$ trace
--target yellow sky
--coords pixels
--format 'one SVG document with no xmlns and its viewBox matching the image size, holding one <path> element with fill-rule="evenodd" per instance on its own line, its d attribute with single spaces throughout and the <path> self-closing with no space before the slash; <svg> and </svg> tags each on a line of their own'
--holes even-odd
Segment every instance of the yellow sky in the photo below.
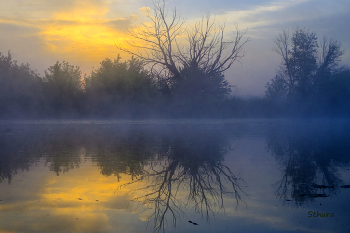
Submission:
<svg viewBox="0 0 350 233">
<path fill-rule="evenodd" d="M 97 68 L 102 60 L 106 58 L 114 59 L 120 54 L 123 60 L 131 57 L 116 48 L 115 43 L 125 45 L 123 40 L 128 38 L 127 31 L 147 21 L 144 11 L 148 6 L 152 9 L 154 0 L 27 0 L 0 0 L 0 52 L 5 55 L 10 50 L 14 58 L 21 63 L 29 63 L 32 69 L 38 69 L 40 74 L 58 61 L 66 61 L 73 65 L 79 66 L 83 73 L 90 74 L 93 67 Z M 201 19 L 206 13 L 210 13 L 217 22 L 226 25 L 225 29 L 228 36 L 234 36 L 236 24 L 242 30 L 248 29 L 247 35 L 253 40 L 245 46 L 246 54 L 243 61 L 243 68 L 238 64 L 227 71 L 225 75 L 230 84 L 237 85 L 243 92 L 237 94 L 260 93 L 264 94 L 264 85 L 272 78 L 279 63 L 279 57 L 272 52 L 273 40 L 281 30 L 295 26 L 306 27 L 316 31 L 320 37 L 325 36 L 331 36 L 340 41 L 345 49 L 349 48 L 349 35 L 348 30 L 344 30 L 349 21 L 349 1 L 343 0 L 335 0 L 331 2 L 327 0 L 307 0 L 255 0 L 237 1 L 219 0 L 215 1 L 203 0 L 166 0 L 166 8 L 170 11 L 176 7 L 178 15 L 185 18 L 187 25 L 191 25 Z M 345 64 L 349 62 L 350 56 L 347 52 L 344 57 Z"/>
<path fill-rule="evenodd" d="M 117 1 L 97 0 L 84 1 L 80 0 L 69 1 L 65 0 L 59 1 L 46 1 L 40 0 L 24 2 L 15 0 L 11 2 L 5 1 L 1 1 L 2 11 L 0 8 L 0 24 L 10 28 L 9 33 L 4 33 L 2 40 L 6 40 L 7 35 L 8 48 L 13 54 L 22 51 L 22 56 L 26 57 L 38 55 L 45 59 L 45 55 L 50 60 L 65 60 L 73 63 L 73 65 L 80 65 L 85 62 L 88 65 L 97 64 L 107 57 L 114 59 L 119 53 L 125 58 L 129 57 L 116 48 L 115 43 L 122 44 L 127 35 L 127 30 L 139 21 L 139 15 L 142 16 L 142 11 L 138 9 L 124 13 L 118 12 L 111 12 L 110 7 Z M 6 54 L 8 51 L 0 51 Z M 79 64 L 74 64 L 75 60 Z M 17 45 L 13 44 L 17 41 Z"/>
<path fill-rule="evenodd" d="M 64 60 L 79 66 L 83 64 L 89 67 L 88 72 L 91 70 L 93 64 L 97 65 L 105 58 L 116 58 L 119 52 L 123 59 L 127 59 L 131 56 L 116 48 L 116 44 L 127 47 L 125 41 L 129 36 L 128 30 L 131 30 L 148 20 L 145 16 L 145 10 L 153 6 L 153 1 L 149 1 L 137 0 L 126 3 L 120 0 L 52 0 L 48 1 L 40 0 L 26 1 L 14 0 L 12 1 L 0 0 L 1 9 L 0 10 L 0 25 L 8 25 L 11 29 L 8 40 L 8 49 L 16 54 L 22 52 L 21 56 L 31 58 L 34 54 L 41 57 L 41 60 L 51 60 L 50 66 L 57 60 Z M 236 27 L 230 22 L 234 20 L 237 21 L 242 16 L 242 12 L 237 12 L 226 15 L 224 18 L 218 16 L 217 19 L 221 22 L 225 21 L 229 22 L 226 27 L 229 30 Z M 179 13 L 179 16 L 186 18 L 189 24 L 193 24 L 205 14 L 191 15 L 187 16 Z M 255 12 L 255 8 L 251 8 L 254 10 L 245 11 L 245 16 Z M 168 6 L 170 12 L 174 9 L 173 6 Z M 249 24 L 242 24 L 240 21 L 241 27 L 245 27 Z M 83 67 L 83 72 L 88 70 Z M 0 51 L 6 53 L 7 51 Z"/>
</svg>

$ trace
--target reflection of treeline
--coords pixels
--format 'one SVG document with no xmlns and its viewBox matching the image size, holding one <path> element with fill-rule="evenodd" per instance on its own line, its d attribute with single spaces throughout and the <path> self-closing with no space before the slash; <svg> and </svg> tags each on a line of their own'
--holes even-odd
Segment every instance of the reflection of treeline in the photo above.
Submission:
<svg viewBox="0 0 350 233">
<path fill-rule="evenodd" d="M 90 158 L 101 170 L 101 174 L 107 176 L 114 175 L 120 177 L 125 175 L 134 178 L 141 176 L 148 161 L 167 155 L 170 146 L 177 148 L 175 139 L 191 132 L 192 140 L 199 136 L 194 135 L 194 133 L 200 133 L 199 137 L 209 138 L 206 142 L 213 138 L 214 140 L 206 146 L 213 145 L 207 150 L 205 146 L 201 148 L 197 148 L 196 144 L 180 147 L 186 150 L 195 151 L 196 156 L 191 159 L 202 161 L 206 154 L 224 153 L 222 144 L 225 140 L 225 133 L 212 134 L 213 130 L 203 131 L 191 130 L 184 126 L 177 129 L 168 126 L 163 132 L 164 127 L 159 127 L 155 126 L 150 129 L 148 128 L 118 125 L 70 124 L 39 124 L 22 124 L 18 125 L 15 124 L 3 125 L 0 128 L 0 180 L 8 179 L 11 182 L 12 177 L 19 170 L 29 170 L 37 161 L 44 161 L 51 171 L 55 172 L 58 175 L 62 173 L 78 167 L 83 162 L 84 158 Z M 222 156 L 217 157 L 216 154 L 214 160 L 222 161 Z M 183 162 L 188 161 L 184 157 Z"/>
<path fill-rule="evenodd" d="M 235 198 L 237 205 L 246 196 L 242 188 L 242 179 L 234 174 L 224 162 L 225 156 L 230 148 L 229 141 L 230 127 L 213 125 L 205 126 L 198 124 L 153 125 L 149 124 L 144 125 L 102 124 L 27 124 L 17 125 L 1 125 L 0 145 L 2 149 L 0 153 L 0 181 L 7 179 L 10 184 L 12 177 L 20 169 L 29 170 L 36 162 L 43 161 L 49 169 L 58 175 L 76 168 L 85 160 L 97 166 L 103 176 L 116 176 L 120 181 L 133 180 L 121 187 L 140 182 L 133 201 L 154 212 L 148 217 L 153 218 L 155 231 L 165 229 L 167 217 L 172 219 L 175 227 L 177 219 L 185 206 L 192 208 L 209 221 L 209 217 L 217 211 L 224 209 L 224 200 L 227 195 Z M 120 186 L 116 183 L 116 189 Z"/>
<path fill-rule="evenodd" d="M 47 125 L 19 125 L 8 124 L 0 126 L 0 181 L 7 179 L 10 184 L 13 176 L 19 171 L 29 171 L 30 167 L 34 166 L 39 162 L 44 162 L 49 169 L 58 175 L 63 172 L 67 172 L 71 169 L 78 167 L 81 162 L 82 149 L 85 141 L 83 135 L 76 137 L 70 132 L 70 129 L 60 129 L 58 127 Z"/>
<path fill-rule="evenodd" d="M 6 179 L 10 183 L 11 183 L 13 175 L 17 174 L 18 170 L 24 171 L 24 170 L 28 171 L 31 166 L 40 160 L 40 152 L 42 145 L 35 143 L 33 144 L 37 138 L 32 135 L 28 137 L 28 134 L 18 129 L 9 128 L 5 128 L 1 127 L 0 136 L 0 182 Z"/>
<path fill-rule="evenodd" d="M 349 127 L 343 127 L 337 126 L 329 127 L 320 125 L 314 128 L 309 125 L 301 128 L 292 126 L 276 130 L 271 130 L 266 140 L 267 149 L 282 163 L 283 173 L 282 177 L 276 186 L 276 193 L 278 197 L 282 198 L 286 201 L 294 201 L 297 206 L 309 201 L 313 201 L 317 198 L 322 198 L 336 194 L 339 189 L 344 187 L 342 179 L 338 172 L 340 168 L 349 166 L 350 162 L 350 138 L 348 133 Z"/>
</svg>

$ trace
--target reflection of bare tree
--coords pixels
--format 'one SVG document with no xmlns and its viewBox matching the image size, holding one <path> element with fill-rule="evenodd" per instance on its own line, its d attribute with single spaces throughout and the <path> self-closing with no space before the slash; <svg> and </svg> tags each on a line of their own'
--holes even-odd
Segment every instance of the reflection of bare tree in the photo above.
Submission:
<svg viewBox="0 0 350 233">
<path fill-rule="evenodd" d="M 337 171 L 339 167 L 345 166 L 349 164 L 349 158 L 345 155 L 350 153 L 350 139 L 348 135 L 342 131 L 337 130 L 324 132 L 314 129 L 306 131 L 283 131 L 283 133 L 275 131 L 271 132 L 266 142 L 267 148 L 277 159 L 283 163 L 284 173 L 281 180 L 276 185 L 276 195 L 281 198 L 287 201 L 294 201 L 296 205 L 301 205 L 306 202 L 314 202 L 316 198 L 327 197 L 331 195 L 335 195 L 342 182 Z"/>
<path fill-rule="evenodd" d="M 224 203 L 225 195 L 231 195 L 237 200 L 237 206 L 245 194 L 240 185 L 242 180 L 234 175 L 224 163 L 224 157 L 228 149 L 227 135 L 229 130 L 225 129 L 207 128 L 200 125 L 150 126 L 126 126 L 116 125 L 110 126 L 63 124 L 44 125 L 21 125 L 21 132 L 10 136 L 14 132 L 4 129 L 0 139 L 0 180 L 11 179 L 12 175 L 19 169 L 29 169 L 34 163 L 43 159 L 48 167 L 58 175 L 71 169 L 78 167 L 84 158 L 89 159 L 100 168 L 101 174 L 107 176 L 114 175 L 120 177 L 129 176 L 135 181 L 148 181 L 146 185 L 135 191 L 136 196 L 135 201 L 145 207 L 153 209 L 152 217 L 154 221 L 156 230 L 164 229 L 166 222 L 166 217 L 172 219 L 174 226 L 184 207 L 193 208 L 206 219 L 217 210 L 224 209 Z"/>
<path fill-rule="evenodd" d="M 168 146 L 163 147 L 158 155 L 158 160 L 149 163 L 148 167 L 144 169 L 144 174 L 138 181 L 146 182 L 146 185 L 135 191 L 136 196 L 133 201 L 146 209 L 152 209 L 153 211 L 149 218 L 154 220 L 154 231 L 164 230 L 167 216 L 171 216 L 173 227 L 176 227 L 177 218 L 183 213 L 182 208 L 186 206 L 192 208 L 208 221 L 211 214 L 214 214 L 216 210 L 224 209 L 224 195 L 233 195 L 238 205 L 245 193 L 242 189 L 241 184 L 243 180 L 235 176 L 228 167 L 223 164 L 223 155 L 227 152 L 214 137 L 204 138 L 190 138 L 168 142 Z M 184 201 L 184 194 L 187 198 Z M 143 192 L 140 196 L 139 192 Z"/>
</svg>

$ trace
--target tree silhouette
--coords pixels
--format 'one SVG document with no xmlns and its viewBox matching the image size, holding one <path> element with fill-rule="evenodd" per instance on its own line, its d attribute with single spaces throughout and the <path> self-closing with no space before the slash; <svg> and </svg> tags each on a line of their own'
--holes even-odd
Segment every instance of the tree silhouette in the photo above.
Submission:
<svg viewBox="0 0 350 233">
<path fill-rule="evenodd" d="M 43 100 L 41 85 L 41 80 L 37 72 L 30 69 L 29 64 L 24 64 L 18 65 L 17 61 L 13 60 L 10 51 L 6 57 L 0 53 L 0 117 L 17 117 L 21 118 L 26 117 L 36 117 L 40 115 L 41 107 Z"/>
<path fill-rule="evenodd" d="M 47 107 L 52 109 L 54 115 L 69 115 L 73 113 L 77 110 L 77 112 L 81 111 L 82 86 L 81 73 L 80 68 L 76 66 L 71 65 L 67 62 L 63 61 L 62 63 L 58 62 L 48 68 L 48 70 L 45 70 L 45 82 L 43 82 L 44 93 L 47 100 Z"/>
<path fill-rule="evenodd" d="M 278 74 L 278 79 L 272 80 L 272 84 L 267 84 L 268 92 L 269 95 L 269 88 L 274 91 L 273 85 L 276 82 L 280 83 L 283 80 L 287 88 L 287 95 L 291 97 L 298 96 L 305 98 L 308 93 L 309 93 L 312 82 L 313 75 L 315 74 L 317 67 L 317 60 L 316 60 L 318 44 L 317 43 L 317 38 L 314 32 L 307 31 L 304 29 L 295 28 L 292 37 L 290 37 L 289 31 L 285 30 L 276 38 L 275 42 L 276 46 L 273 50 L 281 56 L 282 60 Z M 280 85 L 277 86 L 280 87 L 280 93 L 285 88 Z"/>
<path fill-rule="evenodd" d="M 122 62 L 120 55 L 114 61 L 107 59 L 101 62 L 101 66 L 96 70 L 92 72 L 90 76 L 85 79 L 85 88 L 87 92 L 89 105 L 90 105 L 90 112 L 98 110 L 100 115 L 111 115 L 116 112 L 120 115 L 126 115 L 130 112 L 138 110 L 135 114 L 139 114 L 144 110 L 152 110 L 157 94 L 156 85 L 150 74 L 145 70 L 141 61 L 135 58 Z"/>
<path fill-rule="evenodd" d="M 347 103 L 349 99 L 349 95 L 348 88 L 350 80 L 348 74 L 349 68 L 338 66 L 344 53 L 340 43 L 334 39 L 324 37 L 319 48 L 316 33 L 305 29 L 295 28 L 291 37 L 288 30 L 285 30 L 276 38 L 274 51 L 281 56 L 281 63 L 276 75 L 271 81 L 266 84 L 265 97 L 277 107 L 290 113 L 294 112 L 298 112 L 302 114 L 329 114 L 334 113 L 339 114 L 350 111 Z M 338 95 L 338 90 L 341 90 L 342 96 Z M 338 84 L 346 87 L 342 89 Z"/>
<path fill-rule="evenodd" d="M 126 52 L 140 59 L 150 65 L 152 73 L 161 80 L 165 81 L 173 92 L 174 96 L 183 95 L 188 103 L 193 99 L 193 95 L 201 96 L 206 95 L 215 98 L 226 96 L 230 91 L 230 87 L 223 77 L 223 72 L 230 68 L 234 62 L 241 62 L 242 57 L 244 56 L 243 47 L 249 40 L 244 38 L 246 32 L 242 32 L 237 29 L 235 38 L 226 41 L 224 34 L 225 30 L 225 26 L 217 26 L 215 22 L 211 20 L 209 15 L 197 23 L 191 28 L 185 28 L 183 19 L 178 16 L 175 8 L 169 18 L 164 1 L 154 2 L 154 8 L 153 13 L 147 11 L 146 15 L 151 22 L 151 25 L 143 24 L 141 28 L 129 32 L 133 40 L 127 40 L 128 47 L 116 46 L 121 50 Z M 197 101 L 195 100 L 190 106 L 195 106 Z M 197 88 L 189 90 L 193 85 Z"/>
<path fill-rule="evenodd" d="M 286 82 L 282 76 L 281 75 L 277 75 L 271 80 L 271 84 L 269 81 L 266 85 L 266 89 L 265 94 L 266 94 L 266 98 L 272 101 L 276 101 L 285 99 L 286 97 L 287 90 L 288 88 Z"/>
</svg>

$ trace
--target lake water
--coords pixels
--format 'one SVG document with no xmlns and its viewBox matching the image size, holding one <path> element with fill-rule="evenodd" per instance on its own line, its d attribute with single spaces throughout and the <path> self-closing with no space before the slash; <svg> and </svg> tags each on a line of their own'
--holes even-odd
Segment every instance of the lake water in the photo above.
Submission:
<svg viewBox="0 0 350 233">
<path fill-rule="evenodd" d="M 350 120 L 339 119 L 333 120 L 248 119 L 242 120 L 170 120 L 148 121 L 0 121 L 0 232 L 151 232 L 155 231 L 166 232 L 350 232 Z"/>
</svg>

